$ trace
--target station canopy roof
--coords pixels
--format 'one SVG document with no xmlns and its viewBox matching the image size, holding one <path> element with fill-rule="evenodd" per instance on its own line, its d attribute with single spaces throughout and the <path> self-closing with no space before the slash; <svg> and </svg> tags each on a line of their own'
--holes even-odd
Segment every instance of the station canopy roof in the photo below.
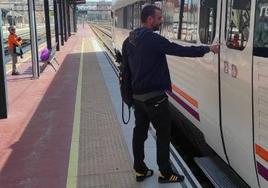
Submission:
<svg viewBox="0 0 268 188">
<path fill-rule="evenodd" d="M 86 0 L 69 0 L 69 3 L 72 4 L 85 4 L 86 2 Z"/>
</svg>

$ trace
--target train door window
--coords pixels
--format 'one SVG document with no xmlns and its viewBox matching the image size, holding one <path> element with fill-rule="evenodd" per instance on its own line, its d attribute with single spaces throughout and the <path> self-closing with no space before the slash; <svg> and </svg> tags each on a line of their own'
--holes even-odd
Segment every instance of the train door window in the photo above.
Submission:
<svg viewBox="0 0 268 188">
<path fill-rule="evenodd" d="M 140 27 L 140 20 L 141 6 L 140 2 L 138 2 L 134 4 L 133 7 L 134 11 L 133 9 L 133 29 L 135 29 L 139 27 Z"/>
<path fill-rule="evenodd" d="M 123 17 L 124 13 L 124 9 L 122 8 L 115 11 L 115 23 L 116 27 L 123 28 L 124 26 L 124 21 Z"/>
<path fill-rule="evenodd" d="M 255 18 L 255 23 L 254 42 L 254 54 L 255 56 L 268 57 L 268 0 L 258 0 L 257 2 Z"/>
<path fill-rule="evenodd" d="M 130 5 L 126 7 L 126 28 L 129 29 L 133 29 L 133 5 Z"/>
<path fill-rule="evenodd" d="M 164 21 L 162 30 L 162 34 L 166 37 L 172 39 L 178 39 L 179 23 L 179 1 L 177 0 L 165 0 L 163 3 L 163 17 Z"/>
<path fill-rule="evenodd" d="M 217 6 L 217 0 L 204 0 L 200 1 L 200 9 L 199 32 L 199 37 L 201 42 L 205 44 L 211 44 L 213 41 L 215 36 L 216 30 L 216 24 Z"/>
<path fill-rule="evenodd" d="M 227 45 L 230 49 L 231 48 L 239 50 L 243 50 L 245 47 L 249 38 L 250 15 L 251 5 L 251 0 L 229 0 L 227 4 L 227 12 L 226 17 L 227 15 L 227 21 L 226 25 L 227 29 L 226 30 L 227 32 L 226 37 Z"/>
<path fill-rule="evenodd" d="M 184 0 L 184 5 L 182 21 L 181 36 L 180 35 L 181 40 L 184 40 L 188 42 L 192 42 L 195 43 L 197 38 L 197 29 L 198 19 L 197 21 L 198 16 L 197 11 L 198 13 L 198 1 L 196 0 Z"/>
</svg>

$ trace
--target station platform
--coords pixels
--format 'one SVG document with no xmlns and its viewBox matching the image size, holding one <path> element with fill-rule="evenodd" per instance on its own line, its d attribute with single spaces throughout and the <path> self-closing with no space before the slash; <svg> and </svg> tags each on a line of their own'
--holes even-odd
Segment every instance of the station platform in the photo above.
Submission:
<svg viewBox="0 0 268 188">
<path fill-rule="evenodd" d="M 118 80 L 102 49 L 90 28 L 86 25 L 78 28 L 78 32 L 70 38 L 56 55 L 59 65 L 56 72 L 48 65 L 39 79 L 34 81 L 31 77 L 30 63 L 23 63 L 18 69 L 23 73 L 18 76 L 7 75 L 8 91 L 9 115 L 8 119 L 0 120 L 0 187 L 7 188 L 74 188 L 78 187 L 84 188 L 88 187 L 101 188 L 155 188 L 202 187 L 171 145 L 171 163 L 177 172 L 185 175 L 185 181 L 181 183 L 167 184 L 159 184 L 157 180 L 159 172 L 156 163 L 156 151 L 154 130 L 151 130 L 145 147 L 147 165 L 155 171 L 155 175 L 141 183 L 135 182 L 135 174 L 132 168 L 133 159 L 131 146 L 132 132 L 134 125 L 134 115 L 128 125 L 123 125 L 121 118 L 121 99 L 119 91 Z"/>
</svg>

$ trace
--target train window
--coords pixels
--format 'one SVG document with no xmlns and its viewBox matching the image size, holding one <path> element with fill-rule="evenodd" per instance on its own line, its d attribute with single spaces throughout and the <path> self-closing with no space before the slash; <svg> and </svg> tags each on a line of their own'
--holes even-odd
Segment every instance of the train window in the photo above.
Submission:
<svg viewBox="0 0 268 188">
<path fill-rule="evenodd" d="M 180 39 L 186 41 L 195 43 L 197 38 L 197 31 L 198 19 L 197 21 L 198 13 L 197 15 L 198 9 L 198 1 L 196 0 L 184 0 L 184 5 L 183 12 L 182 23 L 181 34 Z"/>
<path fill-rule="evenodd" d="M 200 1 L 200 11 L 199 30 L 199 37 L 201 42 L 205 44 L 211 44 L 213 41 L 215 36 L 216 28 L 216 24 L 217 6 L 217 1 L 213 0 L 202 0 L 204 1 Z"/>
<path fill-rule="evenodd" d="M 268 0 L 258 0 L 257 3 L 256 9 L 255 22 L 254 43 L 254 55 L 258 56 L 267 57 L 268 55 L 267 51 L 268 49 Z"/>
<path fill-rule="evenodd" d="M 126 28 L 129 29 L 133 29 L 133 5 L 130 5 L 126 7 Z"/>
<path fill-rule="evenodd" d="M 164 21 L 162 30 L 162 34 L 166 37 L 172 39 L 178 39 L 179 23 L 179 1 L 177 0 L 165 0 L 163 3 L 163 15 Z"/>
<path fill-rule="evenodd" d="M 123 28 L 124 26 L 124 16 L 123 18 L 124 13 L 124 9 L 122 8 L 115 11 L 115 26 L 118 27 Z"/>
<path fill-rule="evenodd" d="M 133 9 L 134 9 L 133 12 L 133 29 L 135 29 L 139 27 L 140 27 L 140 20 L 141 6 L 140 2 L 138 2 L 134 4 Z"/>
<path fill-rule="evenodd" d="M 249 36 L 250 13 L 251 5 L 251 0 L 229 0 L 227 4 L 227 25 L 226 23 L 227 29 L 227 35 L 226 37 L 227 45 L 230 49 L 231 48 L 239 50 L 243 50 L 245 47 L 247 43 Z"/>
</svg>

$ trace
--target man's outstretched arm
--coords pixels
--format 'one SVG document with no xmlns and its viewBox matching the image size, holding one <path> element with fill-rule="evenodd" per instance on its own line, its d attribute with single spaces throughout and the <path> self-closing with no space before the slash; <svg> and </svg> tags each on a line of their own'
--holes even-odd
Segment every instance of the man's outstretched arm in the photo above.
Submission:
<svg viewBox="0 0 268 188">
<path fill-rule="evenodd" d="M 171 42 L 165 38 L 161 36 L 159 37 L 157 37 L 156 45 L 158 51 L 165 54 L 178 56 L 185 57 L 202 57 L 207 53 L 212 52 L 216 55 L 219 51 L 219 44 L 212 45 L 208 46 L 184 46 L 174 43 Z"/>
</svg>

